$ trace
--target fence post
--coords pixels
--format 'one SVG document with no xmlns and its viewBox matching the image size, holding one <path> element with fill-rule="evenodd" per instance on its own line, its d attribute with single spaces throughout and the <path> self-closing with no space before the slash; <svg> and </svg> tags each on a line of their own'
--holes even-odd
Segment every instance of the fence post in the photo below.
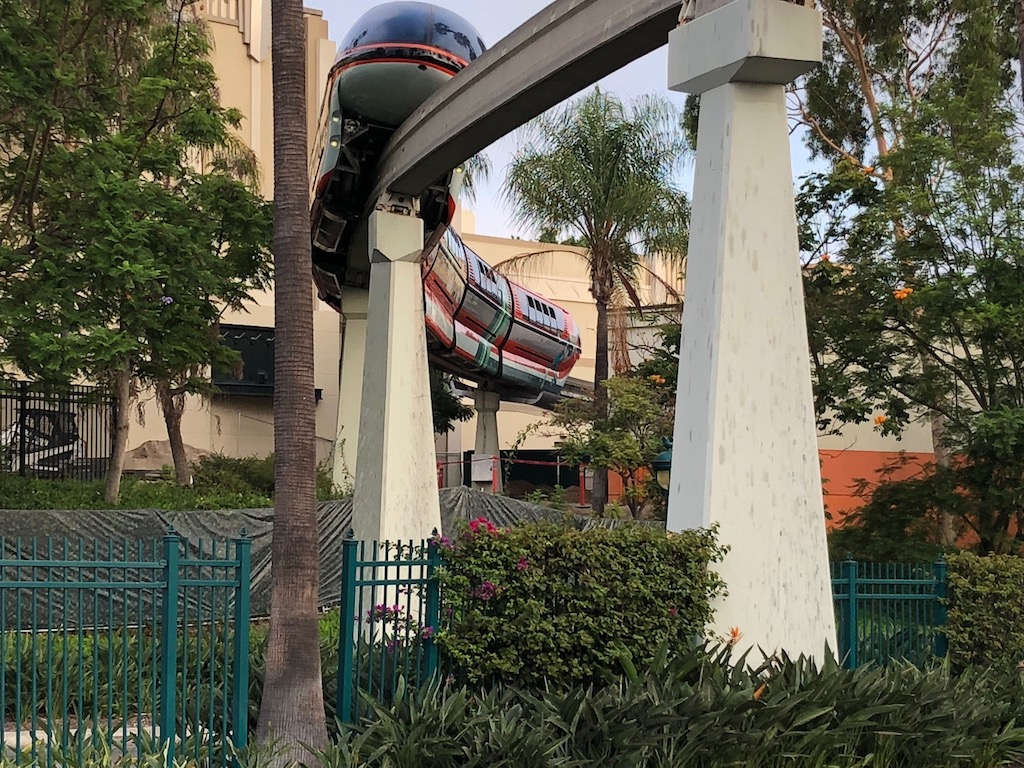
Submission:
<svg viewBox="0 0 1024 768">
<path fill-rule="evenodd" d="M 934 585 L 936 600 L 935 615 L 935 626 L 940 629 L 935 636 L 935 654 L 939 657 L 946 657 L 948 650 L 948 638 L 945 632 L 945 626 L 947 622 L 948 572 L 948 565 L 943 555 L 936 563 L 934 567 Z"/>
<path fill-rule="evenodd" d="M 161 609 L 161 639 L 159 725 L 161 744 L 166 747 L 168 765 L 173 762 L 176 732 L 177 647 L 178 641 L 178 610 L 180 555 L 180 537 L 171 527 L 163 538 L 164 580 L 164 591 Z"/>
<path fill-rule="evenodd" d="M 846 668 L 855 669 L 858 665 L 858 610 L 858 587 L 857 583 L 858 569 L 858 564 L 849 554 L 847 559 L 842 564 L 842 576 L 845 581 L 847 594 L 845 624 L 846 632 L 846 642 L 848 650 L 846 660 Z"/>
<path fill-rule="evenodd" d="M 237 749 L 247 746 L 249 707 L 250 614 L 251 558 L 251 540 L 243 527 L 239 538 L 235 540 L 236 570 L 238 582 L 235 594 L 234 615 L 232 695 L 232 718 L 231 729 L 233 746 Z"/>
<path fill-rule="evenodd" d="M 26 415 L 28 403 L 28 382 L 22 380 L 19 384 L 19 401 L 18 426 L 19 444 L 18 449 L 19 471 L 19 476 L 23 477 L 26 476 L 26 446 L 25 441 L 26 419 Z"/>
<path fill-rule="evenodd" d="M 438 571 L 441 564 L 438 539 L 440 534 L 435 530 L 433 538 L 428 542 L 427 552 L 426 615 L 421 623 L 426 627 L 430 627 L 434 630 L 427 636 L 423 659 L 424 663 L 423 678 L 428 679 L 436 673 L 438 668 L 438 648 L 436 642 L 436 635 L 441 629 L 441 615 L 440 584 L 438 578 Z"/>
<path fill-rule="evenodd" d="M 351 528 L 347 533 L 342 545 L 342 587 L 340 599 L 340 621 L 338 667 L 337 719 L 343 723 L 353 723 L 354 673 L 354 647 L 355 635 L 362 618 L 356 614 L 356 593 L 358 542 L 354 537 L 354 532 Z"/>
</svg>

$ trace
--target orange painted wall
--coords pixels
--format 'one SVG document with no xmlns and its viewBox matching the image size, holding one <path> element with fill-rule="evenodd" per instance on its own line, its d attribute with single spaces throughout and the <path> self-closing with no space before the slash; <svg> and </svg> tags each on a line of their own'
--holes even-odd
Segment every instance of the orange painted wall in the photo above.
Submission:
<svg viewBox="0 0 1024 768">
<path fill-rule="evenodd" d="M 902 480 L 916 476 L 934 461 L 934 454 L 909 452 L 850 450 L 823 450 L 819 450 L 825 507 L 830 517 L 827 521 L 828 529 L 839 527 L 847 515 L 865 504 L 870 494 L 870 488 L 885 480 Z M 609 472 L 609 501 L 620 501 L 623 490 L 622 479 L 615 472 Z M 867 481 L 868 485 L 860 492 L 861 480 Z"/>
<path fill-rule="evenodd" d="M 819 450 L 826 510 L 832 518 L 827 522 L 830 529 L 841 525 L 845 516 L 865 503 L 871 487 L 883 480 L 904 480 L 920 474 L 926 466 L 934 461 L 933 453 L 838 450 Z M 866 480 L 870 485 L 863 494 L 858 495 L 859 480 Z"/>
</svg>

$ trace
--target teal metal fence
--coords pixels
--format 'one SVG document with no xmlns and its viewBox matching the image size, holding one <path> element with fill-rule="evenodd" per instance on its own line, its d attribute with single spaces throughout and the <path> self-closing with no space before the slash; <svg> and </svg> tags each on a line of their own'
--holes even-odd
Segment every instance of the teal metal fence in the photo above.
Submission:
<svg viewBox="0 0 1024 768">
<path fill-rule="evenodd" d="M 343 545 L 340 646 L 339 644 L 337 716 L 343 722 L 356 722 L 360 716 L 360 690 L 385 702 L 392 695 L 400 676 L 413 685 L 439 671 L 439 655 L 433 636 L 443 623 L 442 607 L 443 597 L 436 577 L 440 562 L 437 545 L 427 542 L 377 545 L 352 539 L 350 535 Z M 868 563 L 850 560 L 832 563 L 832 584 L 837 625 L 838 655 L 849 669 L 869 663 L 884 665 L 898 660 L 920 665 L 946 654 L 946 639 L 942 631 L 946 616 L 946 562 L 927 564 Z"/>
<path fill-rule="evenodd" d="M 440 562 L 437 544 L 432 541 L 391 543 L 355 541 L 350 534 L 343 543 L 343 559 L 337 705 L 337 717 L 343 724 L 359 721 L 361 706 L 360 690 L 381 701 L 389 701 L 401 678 L 412 684 L 429 678 L 438 670 L 438 649 L 433 638 L 441 619 L 441 597 L 437 574 Z"/>
<path fill-rule="evenodd" d="M 159 542 L 0 540 L 0 711 L 5 719 L 5 752 L 30 757 L 36 765 L 81 763 L 83 756 L 105 745 L 121 752 L 134 751 L 139 755 L 165 745 L 171 756 L 200 758 L 212 765 L 227 765 L 231 759 L 230 745 L 245 747 L 248 727 L 250 541 L 244 536 L 228 542 L 201 541 L 191 544 L 171 531 Z"/>
<path fill-rule="evenodd" d="M 846 666 L 852 668 L 870 663 L 883 665 L 895 661 L 907 661 L 919 665 L 946 654 L 946 639 L 942 629 L 946 619 L 945 599 L 947 587 L 946 563 L 942 561 L 931 564 L 867 563 L 848 559 L 839 563 L 832 563 L 832 581 L 837 623 L 838 653 Z"/>
</svg>

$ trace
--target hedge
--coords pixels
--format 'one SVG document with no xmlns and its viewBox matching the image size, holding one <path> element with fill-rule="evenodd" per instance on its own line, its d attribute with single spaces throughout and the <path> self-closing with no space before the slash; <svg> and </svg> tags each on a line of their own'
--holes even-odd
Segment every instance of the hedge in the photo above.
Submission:
<svg viewBox="0 0 1024 768">
<path fill-rule="evenodd" d="M 636 664 L 649 661 L 663 642 L 681 648 L 700 638 L 712 616 L 712 602 L 726 587 L 708 566 L 723 556 L 713 531 L 692 531 L 676 534 L 639 526 L 582 530 L 555 523 L 534 523 L 503 531 L 482 518 L 467 525 L 452 542 L 442 540 L 442 594 L 448 617 L 437 640 L 452 672 L 469 683 L 511 681 L 530 686 L 543 682 L 586 684 L 622 673 L 624 656 Z"/>
<path fill-rule="evenodd" d="M 1016 669 L 1024 660 L 1024 558 L 1010 555 L 992 555 L 983 557 L 967 552 L 949 556 L 948 609 L 945 630 L 948 639 L 950 662 L 956 670 L 975 665 L 992 665 L 1007 670 Z"/>
</svg>

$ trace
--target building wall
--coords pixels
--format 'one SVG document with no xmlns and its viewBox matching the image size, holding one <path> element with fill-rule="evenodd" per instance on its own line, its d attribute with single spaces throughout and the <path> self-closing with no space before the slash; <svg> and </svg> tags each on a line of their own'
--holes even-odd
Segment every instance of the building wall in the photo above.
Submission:
<svg viewBox="0 0 1024 768">
<path fill-rule="evenodd" d="M 259 164 L 261 193 L 270 200 L 273 196 L 273 116 L 270 41 L 270 0 L 202 0 L 197 9 L 207 23 L 212 45 L 211 59 L 218 75 L 221 104 L 238 109 L 244 115 L 238 135 L 255 153 Z M 265 455 L 273 451 L 272 397 L 224 395 L 211 398 L 190 396 L 182 426 L 184 443 L 201 452 L 218 452 L 234 456 Z M 338 370 L 340 354 L 339 315 L 317 301 L 314 312 L 315 386 L 323 392 L 317 407 L 317 459 L 326 460 L 333 447 L 338 398 Z M 310 140 L 315 133 L 318 112 L 326 77 L 337 53 L 320 10 L 306 9 L 307 53 L 307 96 Z M 146 442 L 167 440 L 162 417 L 152 392 L 141 393 L 138 418 L 134 419 L 129 439 L 129 451 Z M 264 327 L 272 331 L 274 324 L 273 290 L 257 292 L 242 312 L 226 313 L 222 323 Z"/>
</svg>

